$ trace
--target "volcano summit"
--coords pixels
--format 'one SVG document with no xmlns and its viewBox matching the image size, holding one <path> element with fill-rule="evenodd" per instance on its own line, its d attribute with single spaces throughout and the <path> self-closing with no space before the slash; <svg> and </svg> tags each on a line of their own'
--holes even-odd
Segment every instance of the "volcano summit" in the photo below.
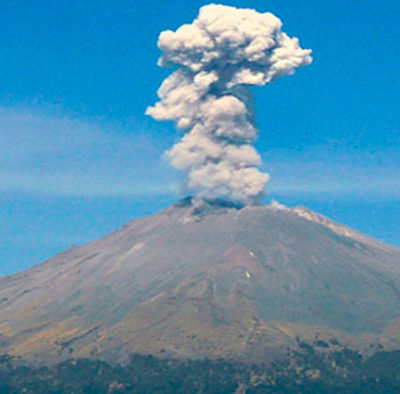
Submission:
<svg viewBox="0 0 400 394">
<path fill-rule="evenodd" d="M 217 200 L 211 201 L 187 198 L 152 216 L 132 221 L 121 229 L 97 241 L 72 249 L 26 271 L 0 279 L 0 351 L 20 356 L 29 361 L 54 362 L 72 357 L 91 357 L 109 360 L 123 360 L 133 352 L 178 357 L 220 357 L 246 360 L 271 359 L 284 353 L 287 347 L 296 347 L 296 338 L 307 340 L 318 338 L 333 345 L 338 342 L 358 350 L 379 343 L 390 350 L 400 346 L 400 251 L 363 235 L 304 208 L 286 208 L 276 204 L 260 206 L 240 206 Z"/>
</svg>

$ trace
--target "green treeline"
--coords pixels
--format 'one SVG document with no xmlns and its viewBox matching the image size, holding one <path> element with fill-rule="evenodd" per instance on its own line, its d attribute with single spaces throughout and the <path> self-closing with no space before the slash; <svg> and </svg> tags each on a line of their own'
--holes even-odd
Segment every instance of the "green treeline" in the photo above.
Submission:
<svg viewBox="0 0 400 394">
<path fill-rule="evenodd" d="M 51 367 L 37 367 L 22 365 L 11 357 L 7 355 L 0 356 L 0 394 L 164 394 L 326 394 L 400 394 L 400 351 L 385 352 L 381 351 L 365 361 L 360 354 L 345 348 L 335 351 L 326 351 L 323 341 L 318 346 L 300 343 L 299 350 L 290 352 L 285 359 L 268 366 L 252 365 L 221 360 L 185 360 L 159 359 L 153 356 L 133 355 L 127 365 L 112 365 L 103 361 L 86 359 L 72 359 Z"/>
</svg>

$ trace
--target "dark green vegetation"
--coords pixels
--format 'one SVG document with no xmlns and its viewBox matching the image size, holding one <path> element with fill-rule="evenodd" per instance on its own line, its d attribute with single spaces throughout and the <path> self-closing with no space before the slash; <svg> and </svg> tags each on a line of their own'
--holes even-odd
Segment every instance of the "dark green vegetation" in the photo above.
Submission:
<svg viewBox="0 0 400 394">
<path fill-rule="evenodd" d="M 170 394 L 343 394 L 396 394 L 400 392 L 400 351 L 380 351 L 366 360 L 356 352 L 345 348 L 338 351 L 325 352 L 329 344 L 319 341 L 312 345 L 300 343 L 299 350 L 290 352 L 285 360 L 269 365 L 248 365 L 225 361 L 198 360 L 182 361 L 167 359 L 159 359 L 152 356 L 133 355 L 127 365 L 112 365 L 103 361 L 84 359 L 73 359 L 51 367 L 36 367 L 21 365 L 18 361 L 7 355 L 0 356 L 0 394 L 24 393 L 29 394 L 112 394 Z"/>
</svg>

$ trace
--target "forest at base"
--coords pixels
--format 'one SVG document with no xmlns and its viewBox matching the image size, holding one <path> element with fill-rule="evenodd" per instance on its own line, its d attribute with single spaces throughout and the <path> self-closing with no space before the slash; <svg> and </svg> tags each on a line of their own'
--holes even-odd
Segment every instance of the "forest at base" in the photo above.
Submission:
<svg viewBox="0 0 400 394">
<path fill-rule="evenodd" d="M 299 349 L 287 353 L 287 358 L 268 366 L 259 364 L 253 365 L 223 360 L 187 360 L 163 359 L 148 355 L 132 355 L 129 362 L 124 365 L 110 364 L 100 360 L 84 359 L 71 359 L 54 366 L 38 367 L 24 365 L 18 360 L 8 355 L 0 355 L 0 394 L 169 394 L 381 394 L 400 394 L 400 350 L 394 351 L 380 350 L 371 357 L 365 358 L 355 351 L 345 348 L 333 352 L 325 342 L 319 341 L 315 344 L 299 343 Z"/>
</svg>

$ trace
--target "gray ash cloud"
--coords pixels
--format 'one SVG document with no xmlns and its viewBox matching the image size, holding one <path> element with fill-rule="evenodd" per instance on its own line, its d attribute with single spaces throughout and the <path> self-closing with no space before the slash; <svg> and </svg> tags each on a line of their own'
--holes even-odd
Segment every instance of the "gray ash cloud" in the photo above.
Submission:
<svg viewBox="0 0 400 394">
<path fill-rule="evenodd" d="M 211 198 L 222 197 L 251 204 L 263 195 L 269 176 L 258 169 L 261 159 L 253 144 L 258 135 L 254 122 L 255 118 L 252 86 L 263 86 L 284 76 L 293 74 L 296 68 L 312 63 L 311 50 L 301 48 L 297 38 L 291 38 L 281 30 L 282 22 L 271 13 L 260 13 L 254 10 L 211 4 L 201 8 L 198 17 L 190 24 L 183 25 L 175 32 L 168 30 L 160 34 L 158 46 L 163 53 L 159 61 L 159 66 L 176 68 L 174 72 L 163 82 L 158 92 L 160 101 L 147 109 L 147 114 L 158 120 L 173 121 L 183 135 L 167 154 L 173 166 L 187 173 L 187 188 L 202 197 Z"/>
</svg>

